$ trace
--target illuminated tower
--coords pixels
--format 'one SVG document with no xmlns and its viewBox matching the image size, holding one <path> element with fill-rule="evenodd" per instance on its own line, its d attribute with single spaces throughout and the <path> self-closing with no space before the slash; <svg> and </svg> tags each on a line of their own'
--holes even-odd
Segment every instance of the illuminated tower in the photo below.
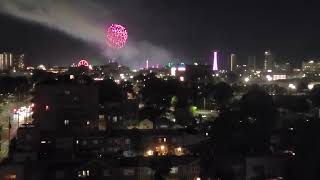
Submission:
<svg viewBox="0 0 320 180">
<path fill-rule="evenodd" d="M 236 66 L 236 54 L 232 53 L 230 57 L 230 70 L 233 71 L 235 70 Z"/>
<path fill-rule="evenodd" d="M 256 56 L 248 56 L 248 64 L 247 65 L 250 70 L 256 70 Z"/>
<path fill-rule="evenodd" d="M 267 71 L 272 71 L 273 67 L 273 58 L 270 50 L 266 50 L 264 54 L 265 54 L 264 65 L 264 70 Z"/>
<path fill-rule="evenodd" d="M 149 60 L 146 60 L 146 69 L 149 69 Z"/>
<path fill-rule="evenodd" d="M 217 63 L 218 59 L 218 53 L 219 52 L 215 51 L 213 53 L 213 69 L 211 70 L 216 71 L 218 70 L 218 61 Z"/>
</svg>

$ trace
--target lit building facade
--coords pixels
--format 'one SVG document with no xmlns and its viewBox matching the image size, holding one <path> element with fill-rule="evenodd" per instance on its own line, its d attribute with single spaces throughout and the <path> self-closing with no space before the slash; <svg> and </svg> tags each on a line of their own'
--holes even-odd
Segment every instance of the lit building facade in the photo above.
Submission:
<svg viewBox="0 0 320 180">
<path fill-rule="evenodd" d="M 236 54 L 232 53 L 230 56 L 230 70 L 233 71 L 236 69 L 237 62 L 236 61 Z"/>
<path fill-rule="evenodd" d="M 320 72 L 320 61 L 317 61 L 311 60 L 307 62 L 302 62 L 302 68 L 303 72 L 309 73 L 312 72 Z"/>
<path fill-rule="evenodd" d="M 267 71 L 272 71 L 273 69 L 273 58 L 272 54 L 270 50 L 266 50 L 268 51 L 265 51 L 264 56 L 265 54 L 264 61 L 264 70 Z"/>
<path fill-rule="evenodd" d="M 10 53 L 9 53 L 3 52 L 5 53 L 1 53 L 0 56 L 0 71 L 6 71 L 11 69 L 13 65 L 13 55 Z"/>
<path fill-rule="evenodd" d="M 53 82 L 45 82 L 37 85 L 35 89 L 33 103 L 34 103 L 33 116 L 35 125 L 38 126 L 41 131 L 69 131 L 83 129 L 97 128 L 98 126 L 97 119 L 98 121 L 98 91 L 97 87 L 85 78 L 79 77 L 73 77 L 68 80 L 57 80 Z M 91 96 L 87 96 L 89 92 Z"/>
<path fill-rule="evenodd" d="M 23 54 L 16 54 L 5 52 L 0 54 L 0 71 L 7 71 L 11 70 L 20 71 L 24 70 L 24 61 L 25 55 Z"/>
</svg>

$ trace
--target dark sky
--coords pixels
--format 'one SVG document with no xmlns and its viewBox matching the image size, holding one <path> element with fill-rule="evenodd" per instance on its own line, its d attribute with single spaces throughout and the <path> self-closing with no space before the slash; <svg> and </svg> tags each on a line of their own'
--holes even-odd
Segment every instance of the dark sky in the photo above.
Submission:
<svg viewBox="0 0 320 180">
<path fill-rule="evenodd" d="M 244 63 L 247 55 L 257 55 L 260 60 L 265 49 L 271 49 L 279 61 L 289 60 L 296 63 L 306 59 L 320 57 L 320 19 L 319 2 L 312 3 L 288 1 L 254 1 L 250 2 L 237 0 L 220 2 L 195 0 L 158 0 L 154 1 L 146 0 L 138 0 L 134 1 L 128 0 L 99 1 L 102 6 L 112 10 L 112 16 L 127 27 L 131 39 L 146 40 L 166 49 L 173 53 L 174 58 L 180 58 L 189 60 L 200 59 L 207 61 L 210 51 L 214 48 L 220 50 L 224 60 L 229 52 L 236 52 Z M 0 19 L 0 51 L 14 51 L 27 53 L 27 63 L 62 64 L 70 64 L 72 60 L 83 57 L 103 59 L 98 49 L 83 41 L 72 37 L 56 30 L 51 29 L 35 23 L 31 23 L 1 14 Z M 62 63 L 60 59 L 67 59 Z"/>
</svg>

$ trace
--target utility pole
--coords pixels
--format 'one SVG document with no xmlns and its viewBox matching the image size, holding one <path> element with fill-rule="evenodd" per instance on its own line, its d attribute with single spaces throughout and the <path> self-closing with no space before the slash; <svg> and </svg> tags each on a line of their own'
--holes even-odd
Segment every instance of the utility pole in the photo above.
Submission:
<svg viewBox="0 0 320 180">
<path fill-rule="evenodd" d="M 9 115 L 8 122 L 8 144 L 9 148 L 10 146 L 11 136 L 10 138 L 11 134 L 11 122 L 10 117 Z"/>
</svg>

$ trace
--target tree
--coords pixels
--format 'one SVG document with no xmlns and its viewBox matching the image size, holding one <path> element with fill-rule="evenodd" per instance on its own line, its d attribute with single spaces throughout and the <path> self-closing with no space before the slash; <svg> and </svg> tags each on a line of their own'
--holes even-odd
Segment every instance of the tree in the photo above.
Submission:
<svg viewBox="0 0 320 180">
<path fill-rule="evenodd" d="M 250 139 L 250 146 L 256 150 L 260 151 L 264 151 L 268 148 L 266 147 L 268 140 L 269 136 L 274 124 L 274 120 L 276 116 L 276 111 L 274 106 L 272 97 L 262 89 L 258 86 L 254 86 L 249 89 L 248 93 L 243 96 L 240 102 L 240 109 L 242 116 L 243 121 L 247 124 L 248 128 L 247 135 Z"/>
<path fill-rule="evenodd" d="M 318 107 L 320 107 L 320 84 L 316 84 L 318 85 L 315 85 L 312 89 L 310 93 L 310 97 L 313 104 L 313 106 Z"/>
<path fill-rule="evenodd" d="M 155 175 L 154 176 L 155 180 L 165 180 L 167 175 L 168 175 L 172 166 L 171 162 L 169 158 L 155 157 L 152 159 L 151 160 L 151 168 L 155 171 Z"/>
<path fill-rule="evenodd" d="M 99 81 L 97 82 L 99 93 L 99 103 L 101 103 L 101 104 L 108 101 L 114 101 L 121 102 L 123 95 L 121 88 L 112 80 L 110 79 L 105 79 L 107 80 Z"/>
<path fill-rule="evenodd" d="M 224 82 L 217 83 L 214 87 L 213 91 L 211 95 L 215 101 L 218 105 L 218 106 L 223 108 L 224 107 L 229 104 L 229 103 L 233 96 L 233 91 L 230 85 Z"/>
</svg>

